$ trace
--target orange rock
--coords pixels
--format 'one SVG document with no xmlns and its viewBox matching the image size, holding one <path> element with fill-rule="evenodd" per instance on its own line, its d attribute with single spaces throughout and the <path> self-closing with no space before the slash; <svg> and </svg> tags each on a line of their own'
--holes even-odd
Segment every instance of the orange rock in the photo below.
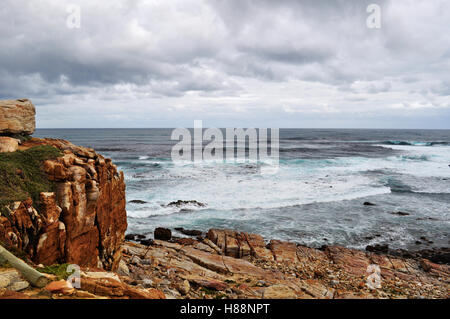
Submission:
<svg viewBox="0 0 450 319">
<path fill-rule="evenodd" d="M 243 234 L 246 238 L 251 250 L 251 255 L 257 258 L 260 258 L 268 260 L 274 260 L 274 258 L 273 254 L 270 250 L 266 248 L 266 245 L 262 236 L 255 234 Z"/>
<path fill-rule="evenodd" d="M 57 293 L 70 294 L 75 291 L 74 290 L 74 289 L 70 282 L 69 282 L 65 280 L 62 280 L 58 281 L 54 281 L 48 284 L 45 288 L 48 291 L 52 293 Z"/>
<path fill-rule="evenodd" d="M 269 246 L 269 247 L 273 254 L 277 262 L 286 263 L 296 263 L 297 261 L 297 248 L 295 243 L 279 241 L 280 240 L 271 240 Z"/>
<path fill-rule="evenodd" d="M 165 299 L 165 295 L 160 291 L 156 289 L 149 289 L 147 290 L 134 288 L 114 279 L 110 278 L 81 278 L 81 289 L 89 292 L 96 295 L 105 296 L 113 298 L 120 298 L 143 299 Z"/>
<path fill-rule="evenodd" d="M 337 246 L 328 246 L 325 250 L 326 254 L 332 259 L 334 263 L 350 274 L 357 277 L 366 276 L 367 267 L 370 265 L 370 260 L 366 256 L 364 252 L 353 249 L 349 249 Z"/>
</svg>

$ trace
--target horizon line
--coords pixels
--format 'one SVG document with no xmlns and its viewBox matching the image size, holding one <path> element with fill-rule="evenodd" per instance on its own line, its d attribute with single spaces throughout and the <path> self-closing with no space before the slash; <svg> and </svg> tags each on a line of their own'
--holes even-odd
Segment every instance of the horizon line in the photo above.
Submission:
<svg viewBox="0 0 450 319">
<path fill-rule="evenodd" d="M 332 130 L 450 130 L 450 128 L 382 128 L 352 127 L 343 128 L 333 127 L 238 127 L 244 129 L 253 128 L 258 129 L 263 128 L 294 129 L 314 129 L 321 130 L 325 129 Z M 48 130 L 67 130 L 74 129 L 72 130 L 93 129 L 101 130 L 112 129 L 147 129 L 175 129 L 180 127 L 106 127 L 102 128 L 90 127 L 65 127 L 67 128 L 59 127 L 40 127 L 35 130 L 43 129 Z M 231 127 L 219 127 L 219 129 L 225 129 Z M 194 127 L 182 127 L 189 129 L 194 129 Z M 203 129 L 213 128 L 215 127 L 203 127 Z"/>
</svg>

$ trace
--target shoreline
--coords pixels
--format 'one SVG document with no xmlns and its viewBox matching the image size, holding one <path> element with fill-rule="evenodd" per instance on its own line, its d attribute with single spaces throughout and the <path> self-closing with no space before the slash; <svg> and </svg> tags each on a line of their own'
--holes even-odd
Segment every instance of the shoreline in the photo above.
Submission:
<svg viewBox="0 0 450 319">
<path fill-rule="evenodd" d="M 336 246 L 329 246 L 317 249 L 282 241 L 272 240 L 266 245 L 262 237 L 255 234 L 241 233 L 230 230 L 211 229 L 204 239 L 178 239 L 173 242 L 156 239 L 148 246 L 125 241 L 124 258 L 129 268 L 132 284 L 145 285 L 149 269 L 148 263 L 161 268 L 157 271 L 152 270 L 151 277 L 155 288 L 159 288 L 170 298 L 328 298 L 449 298 L 449 287 L 450 266 L 437 264 L 421 258 L 405 258 L 382 253 L 368 252 Z M 370 265 L 379 265 L 381 287 L 371 290 L 367 281 L 371 274 Z M 183 290 L 181 279 L 186 280 L 195 288 L 191 293 Z M 166 275 L 167 269 L 171 269 L 176 275 Z"/>
</svg>

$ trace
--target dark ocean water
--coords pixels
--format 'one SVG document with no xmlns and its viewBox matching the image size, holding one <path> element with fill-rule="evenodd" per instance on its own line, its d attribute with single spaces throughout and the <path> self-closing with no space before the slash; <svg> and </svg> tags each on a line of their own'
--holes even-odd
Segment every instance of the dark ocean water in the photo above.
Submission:
<svg viewBox="0 0 450 319">
<path fill-rule="evenodd" d="M 450 247 L 450 130 L 386 130 L 280 129 L 280 167 L 278 173 L 273 175 L 260 174 L 258 167 L 247 163 L 242 164 L 210 163 L 175 165 L 170 158 L 171 147 L 178 141 L 170 141 L 171 129 L 38 129 L 34 136 L 66 139 L 76 144 L 95 148 L 97 152 L 111 158 L 125 174 L 127 186 L 127 200 L 143 200 L 144 204 L 127 203 L 129 227 L 128 231 L 151 235 L 154 228 L 158 226 L 205 230 L 213 227 L 233 229 L 258 233 L 267 238 L 290 240 L 313 246 L 325 244 L 340 244 L 348 247 L 363 248 L 368 244 L 387 243 L 393 248 L 421 249 L 432 246 Z M 178 200 L 194 200 L 205 203 L 206 207 L 189 206 L 177 207 L 165 207 L 169 203 Z M 423 235 L 434 243 L 429 245 L 415 243 Z M 391 214 L 398 211 L 407 212 L 407 217 Z M 364 201 L 370 201 L 377 206 L 363 206 Z"/>
</svg>

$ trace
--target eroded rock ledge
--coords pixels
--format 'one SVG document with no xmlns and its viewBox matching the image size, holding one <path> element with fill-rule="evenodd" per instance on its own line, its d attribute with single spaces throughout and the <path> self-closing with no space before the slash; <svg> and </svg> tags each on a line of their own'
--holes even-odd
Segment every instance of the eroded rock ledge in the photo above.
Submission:
<svg viewBox="0 0 450 319">
<path fill-rule="evenodd" d="M 46 160 L 41 167 L 54 187 L 54 192 L 40 192 L 38 204 L 29 199 L 12 203 L 6 207 L 6 212 L 0 216 L 0 241 L 7 246 L 23 252 L 36 264 L 72 263 L 77 265 L 116 270 L 121 257 L 121 249 L 127 224 L 125 205 L 125 185 L 123 175 L 111 161 L 89 148 L 80 147 L 64 140 L 29 138 L 17 148 L 22 151 L 38 146 L 52 146 L 61 151 L 61 156 L 53 160 Z"/>
<path fill-rule="evenodd" d="M 426 259 L 409 259 L 333 246 L 317 249 L 277 240 L 271 240 L 267 245 L 261 236 L 229 230 L 211 229 L 205 238 L 185 238 L 172 242 L 156 240 L 148 247 L 130 242 L 124 243 L 124 259 L 119 270 L 123 280 L 132 285 L 155 288 L 164 292 L 167 298 L 342 298 L 450 298 L 450 266 L 435 264 Z M 376 265 L 380 267 L 380 288 L 372 289 L 367 285 L 368 271 L 368 265 Z"/>
</svg>

